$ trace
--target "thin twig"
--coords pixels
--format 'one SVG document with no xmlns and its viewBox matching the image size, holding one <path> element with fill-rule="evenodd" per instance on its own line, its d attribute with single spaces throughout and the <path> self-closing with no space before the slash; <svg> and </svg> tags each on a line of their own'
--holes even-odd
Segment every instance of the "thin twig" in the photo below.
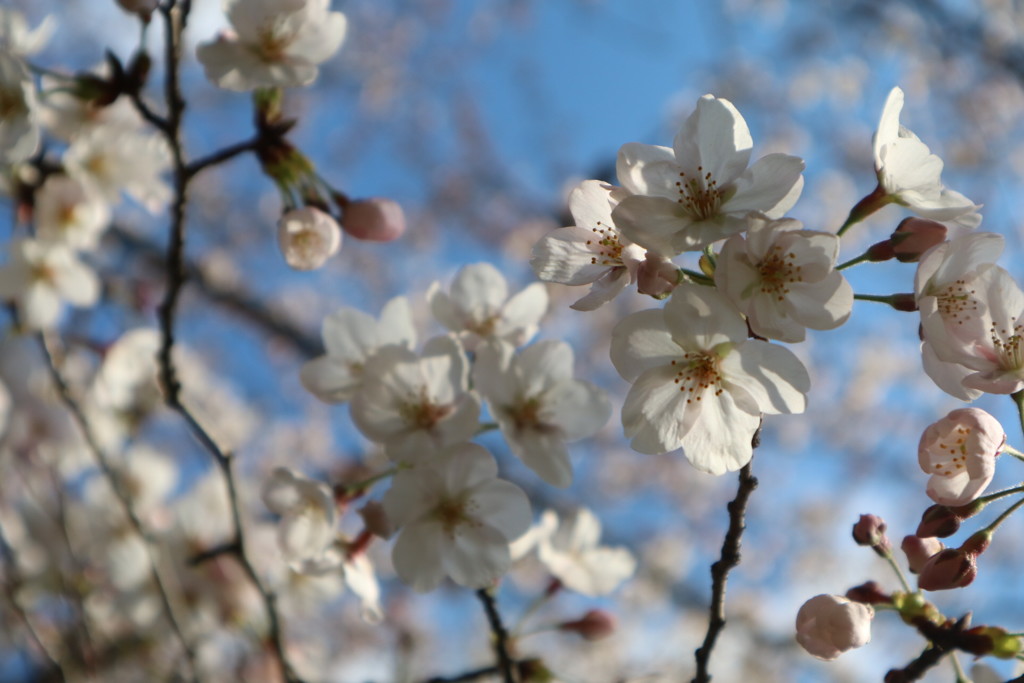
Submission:
<svg viewBox="0 0 1024 683">
<path fill-rule="evenodd" d="M 223 163 L 243 153 L 257 150 L 263 142 L 261 137 L 254 137 L 254 138 L 226 147 L 205 157 L 196 160 L 191 162 L 186 166 L 185 171 L 186 175 L 190 178 L 196 175 L 207 168 Z"/>
<path fill-rule="evenodd" d="M 518 679 L 514 660 L 510 656 L 508 647 L 509 641 L 508 633 L 503 623 L 492 594 L 489 589 L 478 589 L 476 593 L 484 607 L 493 637 L 494 645 L 498 659 L 498 670 L 501 674 L 504 683 L 517 683 Z"/>
<path fill-rule="evenodd" d="M 195 654 L 177 618 L 165 583 L 157 568 L 157 559 L 150 539 L 133 507 L 130 494 L 123 487 L 121 478 L 110 462 L 106 454 L 98 442 L 84 413 L 74 396 L 61 371 L 56 358 L 55 344 L 46 333 L 40 333 L 37 338 L 47 362 L 51 377 L 57 389 L 62 402 L 70 413 L 82 433 L 88 449 L 104 477 L 108 482 L 133 530 L 140 536 L 147 550 L 150 577 L 157 589 L 164 613 L 185 654 L 193 679 L 198 669 L 196 665 Z"/>
<path fill-rule="evenodd" d="M 933 645 L 928 647 L 916 658 L 901 669 L 891 669 L 884 678 L 884 683 L 907 683 L 918 680 L 930 669 L 937 665 L 948 652 L 945 648 Z"/>
<path fill-rule="evenodd" d="M 708 665 L 717 637 L 726 625 L 725 614 L 725 598 L 728 575 L 731 569 L 739 565 L 741 559 L 740 550 L 742 535 L 745 529 L 745 513 L 749 497 L 758 484 L 758 480 L 752 474 L 750 462 L 740 470 L 738 491 L 735 498 L 727 506 L 729 514 L 729 526 L 722 545 L 720 559 L 711 566 L 712 586 L 712 596 L 709 611 L 709 623 L 703 645 L 695 651 L 696 672 L 692 683 L 708 683 L 711 679 Z"/>
</svg>

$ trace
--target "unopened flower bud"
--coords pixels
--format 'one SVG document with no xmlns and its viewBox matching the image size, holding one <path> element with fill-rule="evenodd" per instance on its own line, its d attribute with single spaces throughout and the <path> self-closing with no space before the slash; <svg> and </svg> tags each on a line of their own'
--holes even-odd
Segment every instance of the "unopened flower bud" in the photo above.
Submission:
<svg viewBox="0 0 1024 683">
<path fill-rule="evenodd" d="M 933 505 L 926 509 L 915 533 L 920 537 L 936 537 L 943 538 L 951 536 L 959 530 L 962 520 L 955 510 L 946 505 Z"/>
<path fill-rule="evenodd" d="M 920 570 L 918 580 L 919 589 L 932 591 L 953 589 L 967 586 L 973 581 L 977 574 L 976 555 L 964 552 L 960 549 L 947 548 L 933 555 Z"/>
<path fill-rule="evenodd" d="M 613 634 L 616 627 L 616 622 L 613 616 L 604 610 L 595 609 L 589 611 L 577 620 L 564 622 L 559 625 L 559 630 L 576 633 L 586 640 L 591 641 L 601 640 Z"/>
<path fill-rule="evenodd" d="M 900 223 L 890 238 L 895 256 L 900 262 L 917 262 L 924 253 L 933 247 L 945 241 L 948 231 L 945 225 L 931 220 L 915 217 L 908 217 Z"/>
<path fill-rule="evenodd" d="M 891 543 L 885 535 L 886 523 L 880 517 L 870 514 L 860 515 L 859 521 L 854 525 L 852 534 L 855 541 L 858 545 L 869 546 L 879 555 L 885 557 L 891 549 Z"/>
<path fill-rule="evenodd" d="M 907 558 L 909 568 L 912 573 L 918 574 L 930 558 L 945 548 L 944 544 L 935 537 L 922 537 L 914 535 L 908 535 L 902 541 L 901 548 Z"/>
<path fill-rule="evenodd" d="M 918 454 L 920 467 L 927 474 L 931 474 L 926 493 L 936 502 L 944 505 L 959 506 L 972 502 L 981 495 L 994 476 L 996 458 L 1006 441 L 1006 435 L 999 422 L 986 411 L 976 408 L 963 408 L 952 411 L 945 417 L 926 428 L 919 443 Z"/>
<path fill-rule="evenodd" d="M 884 592 L 879 584 L 874 581 L 870 581 L 849 589 L 846 594 L 845 597 L 853 601 L 871 605 L 876 604 L 890 604 L 892 601 L 892 596 Z"/>
<path fill-rule="evenodd" d="M 915 312 L 919 310 L 917 300 L 915 294 L 911 293 L 896 293 L 891 296 L 890 305 L 893 309 L 903 312 Z"/>
<path fill-rule="evenodd" d="M 385 198 L 370 198 L 361 200 L 347 201 L 342 208 L 342 228 L 349 234 L 357 239 L 370 241 L 389 242 L 398 239 L 404 233 L 406 226 L 404 213 L 398 202 Z"/>
<path fill-rule="evenodd" d="M 637 272 L 637 280 L 638 292 L 659 299 L 667 298 L 679 283 L 680 279 L 680 270 L 670 259 L 648 252 L 644 261 L 640 263 Z"/>
<path fill-rule="evenodd" d="M 337 224 L 331 216 L 313 207 L 290 210 L 281 217 L 278 227 L 278 239 L 280 248 L 288 265 L 297 270 L 311 270 L 321 267 L 327 260 L 340 249 L 342 236 Z"/>
<path fill-rule="evenodd" d="M 831 660 L 848 650 L 862 646 L 870 641 L 870 627 L 874 614 L 874 609 L 869 605 L 853 601 L 841 596 L 823 594 L 810 599 L 800 609 L 796 618 L 797 642 L 810 654 L 820 659 Z"/>
<path fill-rule="evenodd" d="M 381 538 L 387 540 L 394 534 L 395 528 L 383 505 L 375 501 L 368 501 L 358 512 L 362 518 L 367 530 Z"/>
<path fill-rule="evenodd" d="M 889 260 L 895 257 L 895 252 L 891 240 L 885 240 L 874 244 L 869 247 L 867 251 L 867 260 L 873 262 L 879 262 Z"/>
</svg>

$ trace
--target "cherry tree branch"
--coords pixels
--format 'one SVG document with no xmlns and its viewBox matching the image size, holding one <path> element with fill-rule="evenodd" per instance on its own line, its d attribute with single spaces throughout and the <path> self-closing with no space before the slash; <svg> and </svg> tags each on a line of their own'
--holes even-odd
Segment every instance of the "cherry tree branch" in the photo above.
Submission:
<svg viewBox="0 0 1024 683">
<path fill-rule="evenodd" d="M 518 679 L 515 664 L 509 653 L 509 637 L 500 615 L 492 592 L 487 589 L 479 589 L 476 594 L 483 605 L 490 627 L 498 660 L 498 671 L 502 676 L 503 683 L 518 683 Z"/>
<path fill-rule="evenodd" d="M 241 566 L 260 594 L 268 617 L 271 643 L 285 679 L 290 682 L 300 681 L 290 664 L 285 652 L 281 622 L 276 605 L 276 595 L 264 585 L 246 551 L 238 489 L 232 466 L 232 457 L 222 449 L 181 400 L 181 386 L 173 359 L 177 305 L 186 280 L 185 242 L 186 238 L 186 210 L 188 199 L 188 184 L 196 171 L 190 173 L 182 138 L 182 120 L 186 104 L 181 90 L 180 73 L 183 35 L 191 7 L 191 0 L 168 0 L 159 7 L 165 29 L 165 69 L 164 94 L 167 110 L 165 127 L 157 126 L 164 135 L 171 150 L 173 162 L 173 191 L 170 232 L 165 260 L 166 276 L 166 292 L 158 311 L 162 337 L 158 360 L 160 382 L 164 391 L 166 404 L 183 418 L 193 435 L 213 458 L 222 472 L 229 494 L 235 536 L 230 544 Z"/>
<path fill-rule="evenodd" d="M 751 462 L 740 469 L 738 490 L 735 498 L 727 506 L 729 514 L 729 526 L 724 539 L 719 560 L 711 565 L 712 589 L 712 596 L 709 612 L 709 623 L 703 644 L 695 651 L 696 671 L 691 683 L 708 683 L 712 678 L 708 668 L 710 657 L 718 636 L 726 625 L 725 612 L 725 598 L 728 575 L 731 569 L 739 565 L 741 558 L 740 551 L 742 535 L 745 529 L 745 512 L 750 495 L 758 485 L 758 480 L 752 475 Z M 760 428 L 754 438 L 754 447 L 758 445 Z"/>
</svg>

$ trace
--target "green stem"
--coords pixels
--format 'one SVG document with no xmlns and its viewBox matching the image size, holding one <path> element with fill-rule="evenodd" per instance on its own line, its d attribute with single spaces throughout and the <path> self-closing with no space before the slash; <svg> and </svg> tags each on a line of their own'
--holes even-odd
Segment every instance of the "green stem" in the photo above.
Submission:
<svg viewBox="0 0 1024 683">
<path fill-rule="evenodd" d="M 713 285 L 715 280 L 699 272 L 684 268 L 679 268 L 680 272 L 688 278 L 698 284 L 707 285 Z"/>
<path fill-rule="evenodd" d="M 355 483 L 344 485 L 343 490 L 347 493 L 362 492 L 369 488 L 374 484 L 382 480 L 393 476 L 399 472 L 403 467 L 397 466 Z"/>
<path fill-rule="evenodd" d="M 997 517 L 993 522 L 978 533 L 987 533 L 990 535 L 1013 513 L 1024 504 L 1024 498 L 1021 498 L 1012 505 Z"/>
<path fill-rule="evenodd" d="M 858 300 L 870 301 L 892 305 L 892 295 L 881 295 L 859 294 L 854 294 L 854 299 Z"/>
<path fill-rule="evenodd" d="M 1024 453 L 1017 449 L 1005 443 L 1001 450 L 1001 454 L 1007 454 L 1019 460 L 1024 461 Z"/>
<path fill-rule="evenodd" d="M 886 552 L 884 558 L 897 576 L 903 588 L 908 593 L 916 592 L 911 587 L 906 578 L 899 565 L 895 560 L 891 552 Z"/>
<path fill-rule="evenodd" d="M 949 656 L 956 676 L 956 683 L 971 683 L 971 679 L 966 675 L 957 657 L 955 652 L 951 652 Z"/>
<path fill-rule="evenodd" d="M 1024 493 L 1024 484 L 1014 487 L 996 492 L 980 497 L 974 501 L 974 505 L 981 503 L 986 505 L 989 503 L 1004 497 L 1018 493 Z"/>
<path fill-rule="evenodd" d="M 869 261 L 871 257 L 869 251 L 864 253 L 837 266 L 836 266 L 835 270 L 840 271 L 846 269 L 862 262 Z"/>
<path fill-rule="evenodd" d="M 489 422 L 487 423 L 481 423 L 476 433 L 477 435 L 485 433 L 491 431 L 500 429 L 498 423 L 494 422 Z"/>
</svg>

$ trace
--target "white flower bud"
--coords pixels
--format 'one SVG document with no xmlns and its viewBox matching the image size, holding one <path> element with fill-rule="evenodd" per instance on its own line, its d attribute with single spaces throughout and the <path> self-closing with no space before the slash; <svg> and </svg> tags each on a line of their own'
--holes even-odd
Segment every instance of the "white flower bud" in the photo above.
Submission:
<svg viewBox="0 0 1024 683">
<path fill-rule="evenodd" d="M 810 654 L 820 659 L 831 660 L 848 650 L 862 646 L 870 641 L 870 626 L 875 612 L 871 606 L 853 601 L 841 596 L 822 594 L 808 600 L 799 610 L 796 620 L 797 642 Z"/>
<path fill-rule="evenodd" d="M 306 207 L 286 212 L 278 223 L 278 240 L 281 251 L 289 266 L 298 270 L 312 270 L 323 266 L 327 259 L 340 250 L 342 237 L 339 227 L 331 216 L 313 207 Z"/>
</svg>

